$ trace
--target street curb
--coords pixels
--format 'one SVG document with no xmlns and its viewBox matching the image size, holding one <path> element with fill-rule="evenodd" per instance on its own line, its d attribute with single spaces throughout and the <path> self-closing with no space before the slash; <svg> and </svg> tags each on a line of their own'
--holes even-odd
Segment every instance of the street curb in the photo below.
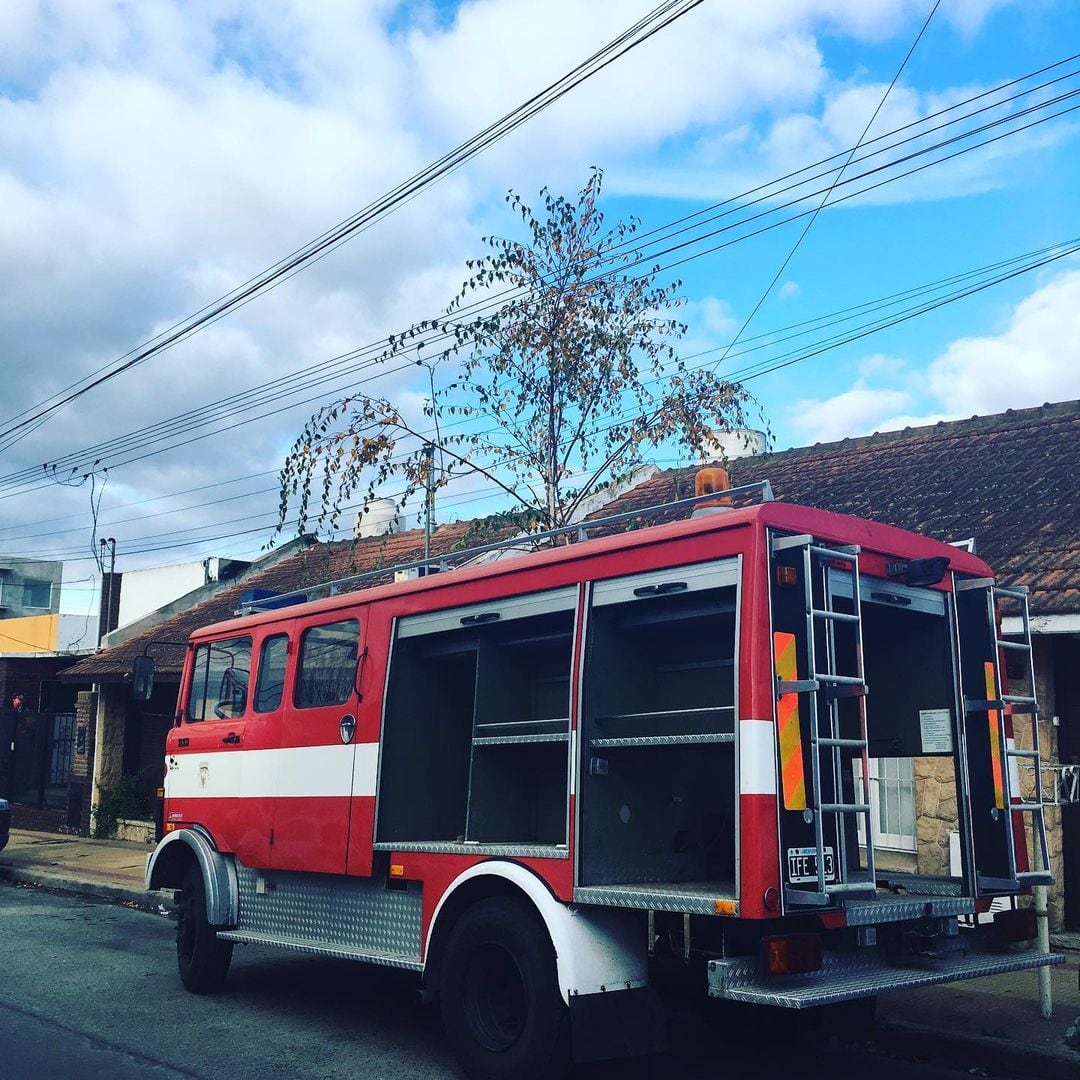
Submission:
<svg viewBox="0 0 1080 1080">
<path fill-rule="evenodd" d="M 899 1021 L 881 1021 L 874 1030 L 873 1041 L 892 1055 L 957 1065 L 967 1070 L 977 1067 L 985 1069 L 992 1076 L 1054 1080 L 1075 1080 L 1080 1073 L 1080 1053 L 1063 1046 L 1060 1050 L 1020 1045 L 1003 1038 L 953 1032 L 946 1033 L 931 1027 Z"/>
<path fill-rule="evenodd" d="M 145 890 L 97 882 L 92 882 L 49 871 L 39 870 L 26 870 L 10 864 L 0 864 L 0 879 L 15 883 L 38 886 L 43 888 L 125 904 L 160 915 L 163 906 L 170 915 L 173 910 L 172 902 L 166 903 L 161 895 L 149 893 Z"/>
</svg>

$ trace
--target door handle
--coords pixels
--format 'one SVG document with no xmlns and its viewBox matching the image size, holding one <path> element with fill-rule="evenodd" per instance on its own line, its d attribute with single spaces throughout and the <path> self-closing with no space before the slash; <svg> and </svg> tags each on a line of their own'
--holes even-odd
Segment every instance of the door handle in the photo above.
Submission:
<svg viewBox="0 0 1080 1080">
<path fill-rule="evenodd" d="M 233 745 L 241 743 L 241 736 L 235 733 L 231 733 L 221 739 L 223 744 L 229 744 Z"/>
<path fill-rule="evenodd" d="M 687 590 L 687 582 L 673 581 L 658 584 L 641 586 L 634 589 L 634 595 L 639 598 L 653 596 L 662 596 Z"/>
</svg>

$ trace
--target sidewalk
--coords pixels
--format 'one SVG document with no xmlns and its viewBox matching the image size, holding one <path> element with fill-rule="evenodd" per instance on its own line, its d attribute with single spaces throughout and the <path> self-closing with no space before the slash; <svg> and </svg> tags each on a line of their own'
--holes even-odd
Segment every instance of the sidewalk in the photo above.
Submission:
<svg viewBox="0 0 1080 1080">
<path fill-rule="evenodd" d="M 1054 1015 L 1050 1022 L 1039 1018 L 1037 972 L 1021 972 L 881 996 L 872 1043 L 899 1057 L 947 1062 L 1001 1077 L 1037 1077 L 1052 1080 L 1076 1080 L 1080 1075 L 1080 1053 L 1064 1044 L 1065 1030 L 1080 1017 L 1080 991 L 1077 983 L 1080 966 L 1080 934 L 1056 936 L 1054 950 L 1067 953 L 1068 963 L 1051 969 Z M 88 840 L 57 834 L 12 830 L 10 842 L 0 854 L 0 878 L 132 904 L 159 913 L 171 905 L 171 892 L 145 893 L 142 882 L 149 847 L 138 843 Z"/>
<path fill-rule="evenodd" d="M 148 910 L 159 911 L 162 905 L 171 906 L 171 893 L 147 893 L 143 884 L 147 856 L 153 850 L 149 845 L 119 841 L 90 840 L 67 835 L 12 829 L 8 845 L 0 853 L 0 879 L 30 884 L 137 905 Z"/>
</svg>

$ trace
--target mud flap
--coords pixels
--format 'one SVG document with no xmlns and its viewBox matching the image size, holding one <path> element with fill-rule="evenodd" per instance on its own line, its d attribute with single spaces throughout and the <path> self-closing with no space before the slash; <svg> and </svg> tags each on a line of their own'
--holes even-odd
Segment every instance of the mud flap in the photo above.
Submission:
<svg viewBox="0 0 1080 1080">
<path fill-rule="evenodd" d="M 573 1061 L 580 1063 L 661 1053 L 667 1049 L 667 1025 L 665 1012 L 659 995 L 650 986 L 583 995 L 572 995 L 569 1000 Z"/>
</svg>

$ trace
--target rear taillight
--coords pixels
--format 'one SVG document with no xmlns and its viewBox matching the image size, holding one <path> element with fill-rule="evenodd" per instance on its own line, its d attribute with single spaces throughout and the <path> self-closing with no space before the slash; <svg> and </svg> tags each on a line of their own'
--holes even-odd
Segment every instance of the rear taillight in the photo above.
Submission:
<svg viewBox="0 0 1080 1080">
<path fill-rule="evenodd" d="M 772 975 L 795 974 L 821 970 L 823 962 L 822 944 L 820 935 L 809 933 L 766 937 L 762 943 L 764 967 L 767 973 Z"/>
</svg>

